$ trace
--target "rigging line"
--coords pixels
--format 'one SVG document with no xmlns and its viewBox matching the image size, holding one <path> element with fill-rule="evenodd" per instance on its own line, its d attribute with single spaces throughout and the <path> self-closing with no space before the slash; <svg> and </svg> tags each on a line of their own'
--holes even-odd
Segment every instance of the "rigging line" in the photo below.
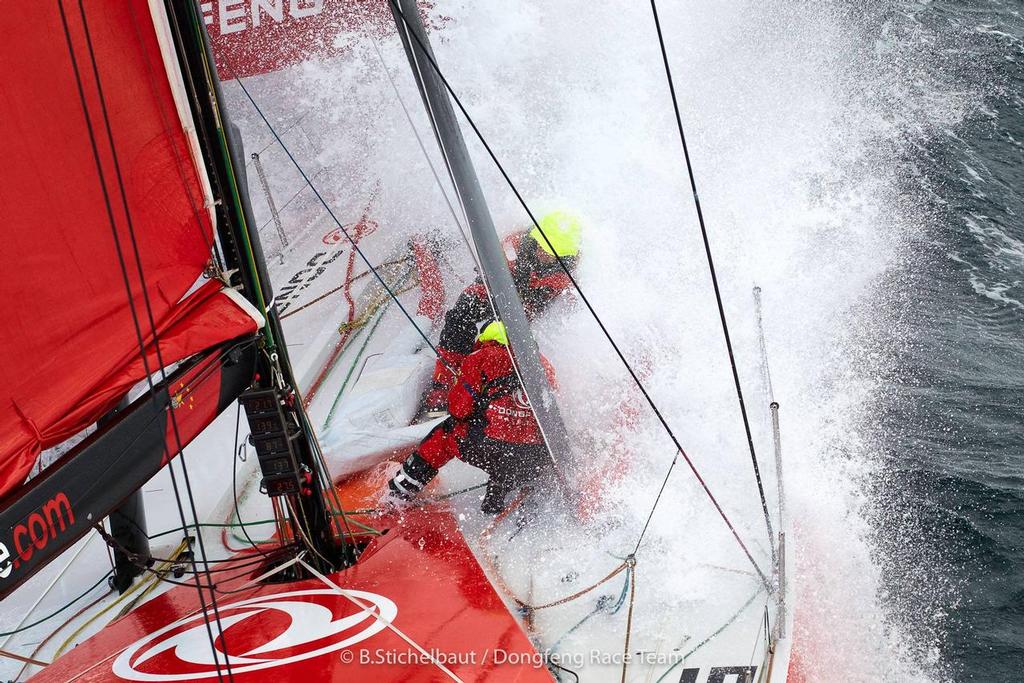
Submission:
<svg viewBox="0 0 1024 683">
<path fill-rule="evenodd" d="M 557 651 L 562 642 L 591 619 L 599 614 L 613 615 L 617 614 L 625 602 L 629 593 L 630 579 L 630 574 L 627 570 L 627 574 L 618 599 L 614 604 L 608 604 L 612 596 L 605 594 L 599 597 L 596 605 L 594 609 L 559 637 L 549 649 L 553 652 Z"/>
<path fill-rule="evenodd" d="M 232 495 L 235 517 L 240 524 L 242 533 L 249 544 L 261 555 L 269 562 L 269 558 L 260 546 L 256 544 L 249 535 L 245 524 L 240 517 L 238 493 L 237 490 L 237 465 L 239 457 L 239 438 L 240 416 L 242 407 L 240 402 L 237 402 L 236 417 L 234 435 L 234 446 L 232 452 Z"/>
<path fill-rule="evenodd" d="M 226 70 L 230 73 L 267 127 L 274 136 L 289 159 L 320 202 L 325 208 L 333 221 L 352 246 L 356 252 L 384 289 L 395 302 L 403 314 L 435 355 L 440 358 L 436 347 L 416 322 L 415 319 L 371 262 L 336 215 L 300 164 L 291 152 L 243 83 L 242 79 L 235 74 L 229 64 L 225 64 Z M 454 370 L 442 359 L 445 366 L 455 375 Z"/>
<path fill-rule="evenodd" d="M 131 214 L 128 208 L 125 188 L 121 177 L 120 168 L 99 77 L 98 68 L 93 55 L 93 69 L 106 128 L 107 136 L 114 162 L 116 175 L 127 220 L 130 239 L 134 251 L 135 261 L 148 318 L 161 381 L 166 383 L 167 377 L 166 370 L 159 344 L 159 338 L 148 294 L 147 284 L 142 265 Z M 212 578 L 193 495 L 175 413 L 172 409 L 168 411 L 176 444 L 176 452 L 180 457 L 187 497 L 194 520 L 203 567 L 208 579 L 208 584 L 212 584 Z M 151 395 L 156 405 L 155 386 L 146 353 L 136 306 L 132 297 L 127 267 L 113 218 L 111 223 L 123 277 L 128 291 L 130 309 Z M 189 526 L 182 507 L 180 492 L 174 470 L 174 463 L 170 460 L 168 467 L 183 528 Z M 220 640 L 227 646 L 214 593 L 211 589 L 210 600 Z M 196 578 L 195 587 L 202 606 L 206 609 L 201 584 L 198 579 L 199 571 L 195 557 L 192 553 L 189 558 Z M 205 620 L 210 644 L 216 662 L 218 654 L 209 621 Z M 230 663 L 225 651 L 225 664 L 229 680 L 234 681 Z M 91 42 L 86 25 L 86 35 L 92 56 Z M 79 0 L 84 24 L 86 20 L 83 6 Z M 218 661 L 218 679 L 222 678 Z"/>
<path fill-rule="evenodd" d="M 759 340 L 759 346 L 762 362 L 762 375 L 765 386 L 767 402 L 770 404 L 775 401 L 774 392 L 770 368 L 768 362 L 768 356 L 763 319 L 762 300 L 762 289 L 758 286 L 753 287 L 753 294 L 755 301 L 756 318 Z"/>
<path fill-rule="evenodd" d="M 104 540 L 109 547 L 117 549 L 126 554 L 130 562 L 137 566 L 144 565 L 149 566 L 149 560 L 155 562 L 177 564 L 183 562 L 176 558 L 168 558 L 157 556 L 148 556 L 144 558 L 133 552 L 103 529 L 101 524 L 95 524 L 94 529 Z M 243 553 L 232 557 L 208 559 L 210 564 L 230 564 L 231 566 L 211 569 L 210 573 L 232 571 L 241 567 L 261 564 L 267 560 L 254 554 L 247 555 Z M 272 551 L 276 555 L 284 554 L 292 548 L 286 545 Z M 137 583 L 127 590 L 134 591 L 137 587 Z M 187 537 L 183 542 L 188 541 Z"/>
<path fill-rule="evenodd" d="M 682 664 L 691 656 L 723 632 L 736 621 L 761 593 L 760 588 L 722 625 L 715 631 L 706 637 L 673 663 L 654 683 L 662 683 L 671 672 Z"/>
<path fill-rule="evenodd" d="M 700 201 L 683 125 L 677 96 L 672 75 L 657 7 L 656 0 L 651 0 L 651 7 L 656 29 L 667 81 L 673 105 L 674 113 L 702 238 L 732 373 L 736 392 L 766 525 L 773 565 L 777 563 L 777 556 L 774 534 L 746 407 L 721 293 L 718 281 L 705 221 Z"/>
<path fill-rule="evenodd" d="M 764 612 L 764 618 L 759 620 L 759 627 L 754 639 L 754 643 L 752 647 L 750 656 L 747 665 L 752 666 L 757 654 L 758 647 L 762 644 L 762 640 L 761 633 L 765 632 L 765 640 L 766 652 L 770 645 L 767 641 L 769 636 L 768 629 L 764 627 L 769 625 L 768 618 L 768 605 L 766 602 Z"/>
<path fill-rule="evenodd" d="M 635 558 L 630 568 L 630 576 L 631 580 L 630 585 L 629 601 L 623 650 L 622 666 L 620 683 L 625 683 L 626 679 L 629 662 L 629 647 L 631 639 L 636 587 L 636 573 Z"/>
<path fill-rule="evenodd" d="M 301 123 L 303 119 L 311 113 L 311 111 L 307 111 L 289 125 L 289 126 L 282 130 L 282 135 L 287 134 Z M 271 140 L 255 153 L 261 155 L 275 144 L 275 140 Z M 246 162 L 246 168 L 252 164 L 252 160 L 250 156 L 250 161 Z"/>
<path fill-rule="evenodd" d="M 203 586 L 209 590 L 222 595 L 229 595 L 241 592 L 252 588 L 263 580 L 288 568 L 300 561 L 307 551 L 303 550 L 295 556 L 260 575 L 249 579 L 236 589 L 222 589 L 222 585 L 229 584 L 251 576 L 255 572 L 249 564 L 243 570 L 232 575 L 220 579 L 216 582 Z M 138 567 L 144 571 L 156 576 L 158 582 L 166 583 L 178 586 L 191 587 L 190 583 L 167 578 L 168 571 L 160 569 L 155 569 L 147 565 L 141 564 Z"/>
<path fill-rule="evenodd" d="M 408 108 L 387 65 L 376 41 L 372 35 L 368 35 L 382 68 L 391 86 L 417 142 L 418 146 L 424 157 L 454 221 L 459 230 L 465 244 L 479 269 L 480 265 L 472 242 L 459 218 L 444 186 L 437 172 L 415 124 Z M 447 157 L 442 150 L 450 181 L 454 188 L 454 181 Z M 430 115 L 431 126 L 436 130 L 433 117 Z"/>
<path fill-rule="evenodd" d="M 83 0 L 78 0 L 79 9 L 107 139 L 109 145 L 133 251 L 156 356 L 162 380 L 166 382 L 166 372 L 140 254 L 109 117 L 98 66 L 84 7 Z M 147 373 L 147 381 L 155 406 L 157 402 L 138 315 L 131 289 L 131 284 L 100 159 L 99 150 L 88 111 L 77 63 L 75 59 L 62 1 L 58 0 L 69 50 L 72 55 L 82 105 L 88 124 L 90 138 L 127 294 L 141 356 Z M 177 452 L 181 457 L 181 462 L 188 499 L 194 519 L 198 524 L 198 517 L 192 492 L 176 417 L 172 409 L 169 414 L 177 447 Z M 187 524 L 181 503 L 172 463 L 168 463 L 183 526 Z M 216 597 L 211 591 L 210 598 L 221 641 L 224 642 L 224 635 L 216 602 Z M 209 642 L 216 662 L 218 653 L 210 624 L 206 621 Z M 234 681 L 230 663 L 226 653 L 227 645 L 225 642 L 225 662 L 229 680 Z M 206 554 L 201 532 L 197 528 L 197 533 L 200 549 L 204 559 Z M 197 579 L 196 586 L 200 600 L 205 604 Z M 220 668 L 218 663 L 217 675 L 220 680 Z M 191 559 L 195 567 L 194 554 Z"/>
<path fill-rule="evenodd" d="M 576 683 L 580 682 L 579 676 L 576 672 L 553 661 L 550 661 L 549 665 L 560 671 L 563 671 L 573 676 Z M 561 681 L 561 677 L 556 675 L 556 680 Z"/>
<path fill-rule="evenodd" d="M 626 370 L 631 377 L 661 425 L 676 447 L 678 452 L 666 475 L 666 481 L 675 465 L 676 458 L 681 455 L 699 482 L 746 556 L 766 585 L 771 591 L 767 578 L 738 534 L 695 466 L 645 387 L 642 381 L 619 347 L 576 280 L 563 258 L 559 256 L 517 187 L 513 182 L 494 152 L 437 64 L 415 32 L 407 31 L 419 44 L 429 62 L 508 185 L 553 253 L 555 253 L 557 261 Z M 407 26 L 407 19 L 395 0 L 388 0 Z"/>
<path fill-rule="evenodd" d="M 307 414 L 304 409 L 300 414 L 306 428 L 311 436 L 311 449 L 319 465 L 315 473 L 324 491 L 330 494 L 325 493 L 324 496 L 334 502 L 334 509 L 328 511 L 331 516 L 332 532 L 339 516 L 350 537 L 354 537 L 348 518 L 336 487 L 330 477 L 328 465 L 317 434 Z M 296 387 L 295 392 L 300 404 L 302 399 L 300 392 Z"/>
<path fill-rule="evenodd" d="M 48 667 L 52 662 L 45 662 L 29 657 L 24 656 L 4 650 L 0 650 L 0 657 L 9 658 L 27 665 L 33 665 L 41 667 Z"/>
<path fill-rule="evenodd" d="M 301 514 L 297 514 L 291 502 L 286 498 L 285 503 L 292 517 L 296 522 L 299 533 L 302 541 L 310 551 L 322 560 L 328 568 L 336 565 L 318 551 L 312 541 L 312 536 L 309 531 L 310 527 L 303 508 L 300 505 L 299 512 Z"/>
<path fill-rule="evenodd" d="M 55 611 L 27 625 L 21 626 L 14 630 L 8 632 L 0 633 L 0 637 L 8 637 L 28 630 L 58 615 L 86 596 L 98 587 L 112 575 L 113 571 L 108 571 L 99 578 L 99 580 L 85 591 Z"/>
<path fill-rule="evenodd" d="M 155 322 L 131 213 L 128 204 L 118 156 L 108 115 L 98 67 L 92 47 L 91 35 L 89 31 L 83 4 L 83 0 L 78 0 L 91 60 L 108 141 L 113 159 L 115 172 L 125 214 L 146 310 L 162 382 L 167 380 L 167 376 L 159 341 L 159 336 Z M 177 451 L 180 456 L 182 470 L 189 503 L 194 520 L 198 524 L 199 518 L 195 505 L 186 460 L 175 413 L 171 410 L 170 415 Z M 215 596 L 211 594 L 211 602 L 222 641 L 225 647 L 225 658 L 229 679 L 233 681 L 229 659 L 226 654 L 227 645 L 225 641 Z M 197 526 L 197 538 L 205 569 L 210 572 L 201 531 Z M 151 392 L 153 389 L 152 377 L 148 378 Z M 137 39 L 141 41 L 141 33 L 136 29 Z M 173 475 L 173 465 L 169 465 L 169 469 Z M 140 350 L 144 355 L 145 349 L 140 346 Z M 133 12 L 132 17 L 134 22 L 135 16 Z"/>
<path fill-rule="evenodd" d="M 635 555 L 638 551 L 659 503 L 668 482 L 671 474 L 678 461 L 678 452 L 674 456 L 666 474 L 663 479 L 657 495 L 647 517 L 634 549 L 633 554 Z M 733 525 L 726 520 L 731 530 Z"/>
<path fill-rule="evenodd" d="M 391 620 L 387 619 L 371 606 L 366 604 L 351 592 L 342 588 L 304 561 L 300 560 L 301 564 L 317 578 L 335 592 L 344 597 L 357 606 L 365 613 L 377 620 L 407 643 L 414 648 L 430 662 L 436 666 L 452 680 L 461 683 L 462 679 L 445 666 L 444 663 L 398 628 Z"/>
<path fill-rule="evenodd" d="M 113 213 L 113 209 L 100 159 L 99 150 L 92 121 L 86 101 L 81 75 L 75 55 L 67 19 L 62 0 L 58 0 L 58 6 L 82 108 L 97 170 L 97 174 L 113 236 L 137 339 L 153 402 L 157 406 L 157 399 L 153 387 L 152 375 L 142 336 L 141 327 L 132 294 L 130 281 Z M 183 527 L 187 525 L 173 469 L 171 469 L 171 476 L 174 487 L 176 502 Z M 98 73 L 85 18 L 84 7 L 79 4 L 91 57 L 93 61 L 94 75 L 98 80 Z M 196 573 L 196 587 L 198 595 L 205 608 L 205 600 L 199 586 L 198 573 Z M 211 648 L 216 652 L 211 628 L 207 623 L 207 631 Z M 111 150 L 116 159 L 116 152 L 111 141 Z M 102 90 L 100 96 L 102 104 Z"/>
<path fill-rule="evenodd" d="M 300 189 L 293 194 L 280 208 L 278 212 L 279 215 L 283 213 L 287 207 L 305 191 L 307 185 L 303 185 Z M 273 217 L 270 218 L 257 228 L 257 232 L 260 232 L 274 221 Z M 315 178 L 323 173 L 328 169 L 322 168 L 312 176 Z"/>
<path fill-rule="evenodd" d="M 59 633 L 77 619 L 113 594 L 115 589 L 109 586 L 107 591 L 101 594 L 88 604 L 84 605 L 72 615 L 60 624 L 35 646 L 29 656 L 34 659 L 47 644 Z M 12 680 L 18 681 L 30 664 L 25 663 Z"/>
<path fill-rule="evenodd" d="M 116 608 L 123 602 L 133 598 L 137 599 L 152 589 L 158 583 L 152 580 L 147 587 L 148 576 L 147 579 L 133 584 L 126 592 L 94 614 L 77 627 L 53 652 L 52 657 L 55 660 L 63 655 L 79 635 L 91 624 L 97 621 L 105 614 Z M 187 543 L 183 541 L 178 547 L 177 552 L 181 552 L 187 547 Z M 164 570 L 173 563 L 168 561 L 158 560 L 162 562 Z M 116 616 L 105 624 L 107 625 L 111 623 L 118 617 Z M 139 591 L 139 596 L 133 595 Z"/>
<path fill-rule="evenodd" d="M 188 531 L 191 527 L 186 528 L 180 527 L 176 527 L 171 529 L 160 532 L 147 536 L 151 540 L 175 533 Z M 205 528 L 234 528 L 240 525 L 236 523 L 216 523 L 209 522 L 205 523 L 200 523 L 198 526 Z M 246 526 L 261 526 L 274 523 L 275 519 L 270 519 L 258 520 L 243 523 Z"/>
<path fill-rule="evenodd" d="M 30 608 L 24 614 L 16 629 L 25 623 L 46 597 L 63 577 L 73 564 L 95 537 L 96 536 L 90 535 L 81 542 L 79 547 L 61 570 L 57 572 L 46 588 L 40 593 Z M 12 634 L 19 632 L 16 630 L 8 634 L 0 634 L 3 639 L 0 643 L 0 647 L 5 646 Z"/>
</svg>

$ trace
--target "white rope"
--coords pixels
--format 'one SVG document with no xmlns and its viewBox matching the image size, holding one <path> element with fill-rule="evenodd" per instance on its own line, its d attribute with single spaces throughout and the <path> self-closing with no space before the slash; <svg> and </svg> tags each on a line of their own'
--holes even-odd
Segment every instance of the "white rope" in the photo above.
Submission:
<svg viewBox="0 0 1024 683">
<path fill-rule="evenodd" d="M 61 571 L 56 574 L 47 587 L 39 596 L 12 630 L 13 631 L 0 642 L 0 648 L 5 647 L 10 640 L 14 637 L 60 580 L 61 580 L 92 540 L 98 536 L 90 534 L 70 559 Z"/>
<path fill-rule="evenodd" d="M 430 653 L 404 633 L 389 620 L 380 615 L 372 606 L 366 605 L 348 591 L 338 586 L 317 570 L 300 559 L 299 563 L 334 591 L 351 601 L 358 607 L 378 620 L 434 664 L 452 680 L 460 683 L 464 683 L 458 676 L 446 667 Z"/>
<path fill-rule="evenodd" d="M 276 566 L 264 573 L 248 581 L 231 592 L 239 592 L 251 586 L 261 582 L 299 562 L 301 562 L 306 553 L 305 550 L 286 562 Z"/>
</svg>

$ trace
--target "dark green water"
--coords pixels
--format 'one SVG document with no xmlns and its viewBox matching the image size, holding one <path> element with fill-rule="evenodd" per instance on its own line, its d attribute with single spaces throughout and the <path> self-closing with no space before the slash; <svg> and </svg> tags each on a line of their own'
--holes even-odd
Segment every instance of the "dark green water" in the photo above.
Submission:
<svg viewBox="0 0 1024 683">
<path fill-rule="evenodd" d="M 964 123 L 921 148 L 912 183 L 925 192 L 932 225 L 920 238 L 914 263 L 892 281 L 901 343 L 886 347 L 895 357 L 878 430 L 892 478 L 875 486 L 875 541 L 893 608 L 893 619 L 929 644 L 922 656 L 933 658 L 944 677 L 959 681 L 1024 681 L 1024 301 L 1024 2 L 946 2 L 914 6 L 914 16 L 929 32 L 942 37 L 951 59 L 962 60 L 963 73 L 985 93 Z"/>
</svg>

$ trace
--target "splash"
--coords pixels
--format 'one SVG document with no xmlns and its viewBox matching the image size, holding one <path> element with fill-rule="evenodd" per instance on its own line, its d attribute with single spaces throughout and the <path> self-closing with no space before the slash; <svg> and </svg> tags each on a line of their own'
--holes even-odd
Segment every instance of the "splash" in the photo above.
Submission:
<svg viewBox="0 0 1024 683">
<path fill-rule="evenodd" d="M 879 348 L 910 335 L 885 312 L 895 273 L 922 267 L 911 251 L 934 218 L 913 171 L 915 155 L 970 114 L 974 94 L 937 54 L 936 37 L 914 19 L 919 5 L 900 12 L 859 4 L 696 0 L 664 8 L 663 24 L 743 382 L 748 390 L 762 464 L 770 460 L 751 288 L 762 286 L 776 397 L 783 406 L 785 482 L 797 549 L 797 654 L 806 680 L 942 680 L 930 635 L 894 619 L 900 596 L 887 593 L 871 539 L 871 483 L 886 475 L 868 428 L 891 358 Z M 647 7 L 582 1 L 501 3 L 441 2 L 432 11 L 437 59 L 532 209 L 568 207 L 586 216 L 588 226 L 578 280 L 632 363 L 643 368 L 650 392 L 745 539 L 764 539 L 763 523 L 651 18 Z M 471 277 L 472 259 L 384 72 L 388 68 L 429 150 L 430 133 L 397 41 L 345 29 L 336 39 L 352 46 L 344 58 L 307 66 L 266 87 L 285 89 L 289 96 L 268 96 L 283 123 L 305 115 L 305 157 L 329 188 L 327 199 L 352 208 L 371 202 L 395 244 L 425 226 L 450 245 L 458 280 Z M 601 471 L 603 454 L 624 449 L 636 462 L 627 476 L 608 488 L 601 529 L 608 544 L 628 553 L 675 453 L 650 413 L 643 412 L 627 446 L 615 439 L 617 408 L 638 398 L 593 321 L 580 307 L 567 304 L 549 315 L 541 330 L 541 347 L 559 369 L 565 414 L 573 433 L 588 435 L 591 457 L 577 464 L 579 478 Z M 676 572 L 677 553 L 707 552 L 708 563 L 736 563 L 737 550 L 685 466 L 674 469 L 639 559 L 680 608 L 692 594 L 715 590 L 700 573 Z M 496 222 L 510 233 L 529 220 L 479 145 L 469 140 Z M 655 639 L 665 624 L 641 618 L 638 629 Z M 312 226 L 323 220 L 311 202 L 304 220 Z M 564 562 L 554 560 L 548 575 L 563 576 Z M 761 559 L 767 542 L 751 540 Z M 434 151 L 428 152 L 435 170 L 443 168 Z M 652 612 L 658 604 L 653 596 L 642 597 Z M 279 184 L 296 184 L 284 171 Z M 775 481 L 769 461 L 765 481 Z"/>
</svg>

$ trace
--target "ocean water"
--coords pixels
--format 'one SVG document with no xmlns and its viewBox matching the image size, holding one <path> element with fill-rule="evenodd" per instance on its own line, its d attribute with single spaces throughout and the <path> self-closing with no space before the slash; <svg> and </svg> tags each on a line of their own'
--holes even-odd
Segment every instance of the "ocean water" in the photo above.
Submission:
<svg viewBox="0 0 1024 683">
<path fill-rule="evenodd" d="M 964 120 L 922 145 L 913 157 L 912 188 L 925 193 L 921 208 L 929 217 L 928 226 L 914 242 L 914 256 L 887 279 L 890 318 L 898 343 L 874 345 L 891 359 L 880 388 L 878 419 L 870 421 L 887 477 L 870 484 L 872 543 L 882 570 L 889 617 L 927 642 L 946 677 L 960 681 L 1020 681 L 1024 659 L 1024 426 L 1024 208 L 1024 22 L 1021 3 L 940 3 L 923 5 L 912 14 L 922 33 L 939 37 L 969 80 L 982 88 Z"/>
</svg>

